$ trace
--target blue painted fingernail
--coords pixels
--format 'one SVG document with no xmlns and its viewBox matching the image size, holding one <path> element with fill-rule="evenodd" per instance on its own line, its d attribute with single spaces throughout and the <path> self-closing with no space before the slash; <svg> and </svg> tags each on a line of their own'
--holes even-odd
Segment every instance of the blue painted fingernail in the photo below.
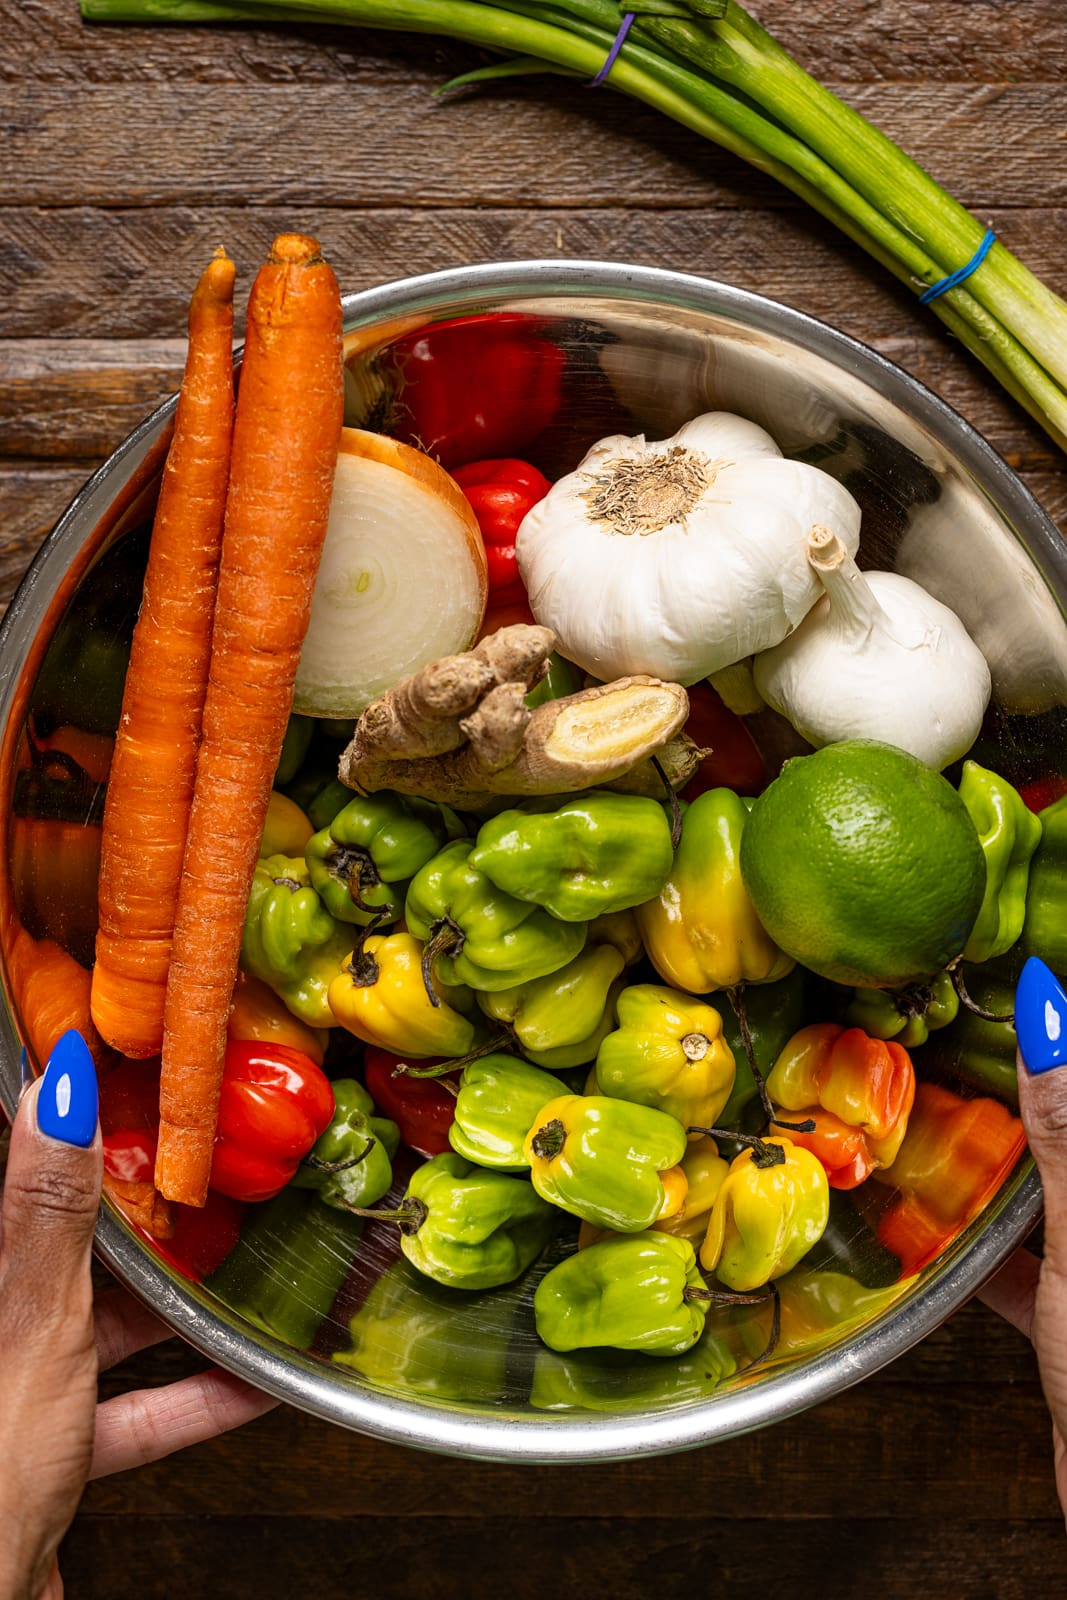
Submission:
<svg viewBox="0 0 1067 1600">
<path fill-rule="evenodd" d="M 1015 1002 L 1015 1025 L 1023 1061 L 1031 1074 L 1039 1074 L 1067 1063 L 1067 993 L 1047 965 L 1037 957 L 1030 957 L 1025 964 L 1016 989 Z"/>
<path fill-rule="evenodd" d="M 38 1128 L 46 1135 L 65 1143 L 85 1148 L 93 1143 L 98 1119 L 98 1089 L 95 1065 L 85 1040 L 77 1030 L 71 1029 L 62 1035 L 54 1048 L 43 1077 L 36 1107 Z"/>
</svg>

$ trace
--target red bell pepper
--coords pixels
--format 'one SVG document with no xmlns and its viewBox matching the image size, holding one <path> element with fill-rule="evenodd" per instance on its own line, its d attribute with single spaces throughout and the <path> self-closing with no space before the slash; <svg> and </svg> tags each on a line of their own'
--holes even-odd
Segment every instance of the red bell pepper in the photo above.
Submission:
<svg viewBox="0 0 1067 1600">
<path fill-rule="evenodd" d="M 152 1128 L 117 1129 L 103 1134 L 105 1187 L 109 1196 L 156 1253 L 176 1267 L 188 1280 L 199 1281 L 213 1271 L 233 1249 L 238 1240 L 244 1207 L 225 1195 L 209 1191 L 204 1207 L 171 1206 L 155 1192 L 153 1179 L 157 1138 Z"/>
<path fill-rule="evenodd" d="M 986 1097 L 967 1100 L 938 1084 L 919 1083 L 907 1133 L 894 1164 L 874 1176 L 900 1193 L 881 1218 L 876 1231 L 880 1241 L 900 1258 L 905 1275 L 918 1272 L 946 1247 L 983 1208 L 1011 1172 L 1026 1146 L 1022 1121 L 999 1102 Z"/>
<path fill-rule="evenodd" d="M 448 1131 L 455 1117 L 455 1098 L 442 1084 L 441 1080 L 393 1075 L 402 1058 L 375 1047 L 369 1047 L 365 1054 L 365 1085 L 381 1114 L 397 1123 L 404 1143 L 417 1152 L 430 1157 L 450 1150 Z M 441 1057 L 418 1062 L 420 1068 L 436 1065 Z"/>
<path fill-rule="evenodd" d="M 446 469 L 474 460 L 511 455 L 527 448 L 555 418 L 560 408 L 564 352 L 547 337 L 545 319 L 521 312 L 501 312 L 455 318 L 421 329 L 396 341 L 388 352 L 398 371 L 402 408 L 391 429 L 398 437 L 437 458 Z"/>
<path fill-rule="evenodd" d="M 299 1163 L 331 1121 L 334 1111 L 333 1089 L 323 1072 L 306 1054 L 288 1046 L 232 1040 L 227 1045 L 219 1107 L 218 1125 L 210 1182 L 212 1189 L 248 1203 L 270 1199 L 295 1175 Z"/>
<path fill-rule="evenodd" d="M 455 469 L 452 475 L 463 490 L 476 515 L 486 551 L 490 597 L 496 602 L 524 598 L 525 590 L 516 561 L 516 533 L 526 513 L 547 494 L 551 486 L 548 479 L 529 463 L 513 458 L 476 461 Z"/>
<path fill-rule="evenodd" d="M 1035 813 L 1039 813 L 1063 797 L 1067 792 L 1067 775 L 1053 773 L 1049 775 L 1018 786 L 1018 793 L 1030 810 Z"/>
<path fill-rule="evenodd" d="M 719 787 L 729 788 L 742 795 L 751 796 L 759 794 L 767 783 L 767 773 L 763 757 L 741 718 L 727 708 L 715 690 L 704 682 L 688 687 L 690 714 L 683 731 L 700 747 L 710 750 L 682 792 L 682 798 L 689 802 L 708 790 Z"/>
</svg>

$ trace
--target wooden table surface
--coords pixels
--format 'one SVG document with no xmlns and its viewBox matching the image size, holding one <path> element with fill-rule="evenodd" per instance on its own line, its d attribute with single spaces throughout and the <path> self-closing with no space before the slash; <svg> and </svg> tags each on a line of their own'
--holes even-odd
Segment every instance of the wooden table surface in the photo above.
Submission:
<svg viewBox="0 0 1067 1600">
<path fill-rule="evenodd" d="M 6 601 L 39 541 L 87 474 L 178 381 L 187 295 L 209 249 L 223 240 L 249 277 L 276 230 L 301 229 L 320 236 L 346 289 L 460 263 L 541 256 L 601 258 L 685 269 L 760 291 L 846 329 L 921 378 L 977 425 L 1067 528 L 1067 462 L 908 293 L 771 181 L 634 103 L 545 77 L 441 102 L 431 91 L 477 53 L 423 38 L 309 29 L 127 30 L 82 27 L 74 0 L 0 0 L 0 204 L 0 600 Z M 283 1408 L 243 1431 L 134 1474 L 90 1485 L 61 1562 L 71 1597 L 314 1596 L 323 1599 L 611 1594 L 617 1598 L 710 1591 L 745 1597 L 1017 1597 L 1064 1593 L 1067 1547 L 1052 1482 L 1049 1424 L 1028 1345 L 975 1304 L 879 1376 L 777 1429 L 682 1456 L 584 1468 L 520 1468 L 452 1461 L 382 1445 Z M 1049 281 L 1065 289 L 1067 16 L 1059 0 L 765 0 L 756 12 L 802 62 L 887 130 Z M 110 1374 L 103 1390 L 165 1382 L 203 1363 L 174 1341 Z"/>
</svg>

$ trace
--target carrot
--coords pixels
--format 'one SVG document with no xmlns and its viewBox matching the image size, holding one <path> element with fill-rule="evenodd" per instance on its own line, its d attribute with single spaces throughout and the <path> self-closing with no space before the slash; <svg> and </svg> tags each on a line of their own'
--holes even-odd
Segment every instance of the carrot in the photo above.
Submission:
<svg viewBox="0 0 1067 1600">
<path fill-rule="evenodd" d="M 237 971 L 244 916 L 274 774 L 293 697 L 294 682 L 327 524 L 342 421 L 343 393 L 340 298 L 334 275 L 311 238 L 282 234 L 252 288 L 238 397 L 208 689 L 166 996 L 156 1184 L 168 1199 L 202 1206 L 210 1173 L 229 1006 Z"/>
<path fill-rule="evenodd" d="M 191 298 L 187 361 L 155 516 L 141 609 L 134 635 L 105 807 L 98 895 L 99 916 L 91 999 L 93 1018 L 102 1037 L 127 1056 L 144 1057 L 158 1053 L 162 1047 L 164 998 L 207 679 L 233 420 L 232 358 L 234 265 L 220 249 L 203 274 Z"/>
</svg>

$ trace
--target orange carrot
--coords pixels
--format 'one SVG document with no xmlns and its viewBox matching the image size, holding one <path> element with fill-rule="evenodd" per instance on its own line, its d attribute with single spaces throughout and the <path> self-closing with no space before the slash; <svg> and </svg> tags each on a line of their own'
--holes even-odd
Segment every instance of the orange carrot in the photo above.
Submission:
<svg viewBox="0 0 1067 1600">
<path fill-rule="evenodd" d="M 290 707 L 328 517 L 343 411 L 340 296 L 333 273 L 311 238 L 283 234 L 258 275 L 251 295 L 236 415 L 208 690 L 166 995 L 156 1184 L 168 1199 L 202 1206 L 210 1174 L 228 1014 L 238 963 L 246 903 Z"/>
<path fill-rule="evenodd" d="M 103 1039 L 128 1056 L 147 1057 L 162 1047 L 164 998 L 206 688 L 233 419 L 232 351 L 234 266 L 221 250 L 207 267 L 191 298 L 187 361 L 154 522 L 141 609 L 134 636 L 105 808 L 98 896 L 99 918 L 91 996 L 93 1018 Z"/>
</svg>

